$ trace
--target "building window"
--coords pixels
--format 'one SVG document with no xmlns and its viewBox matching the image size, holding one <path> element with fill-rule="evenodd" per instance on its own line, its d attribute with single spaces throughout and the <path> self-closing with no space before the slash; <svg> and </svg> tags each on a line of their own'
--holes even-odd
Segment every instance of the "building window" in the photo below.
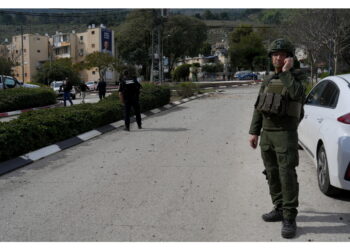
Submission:
<svg viewBox="0 0 350 250">
<path fill-rule="evenodd" d="M 91 31 L 91 34 L 94 35 L 95 33 L 95 31 Z"/>
<path fill-rule="evenodd" d="M 79 56 L 83 56 L 84 54 L 84 49 L 80 49 L 79 52 Z"/>
<path fill-rule="evenodd" d="M 91 47 L 94 48 L 95 48 L 95 44 L 92 44 Z"/>
<path fill-rule="evenodd" d="M 95 71 L 92 71 L 92 74 L 95 75 Z"/>
<path fill-rule="evenodd" d="M 40 53 L 40 50 L 37 50 L 38 53 Z"/>
<path fill-rule="evenodd" d="M 26 36 L 23 36 L 23 40 L 26 40 Z"/>
<path fill-rule="evenodd" d="M 18 50 L 16 50 L 16 54 L 18 54 Z"/>
<path fill-rule="evenodd" d="M 26 53 L 26 49 L 22 50 L 25 52 L 23 53 Z"/>
<path fill-rule="evenodd" d="M 24 73 L 24 76 L 27 77 L 27 73 Z"/>
<path fill-rule="evenodd" d="M 80 36 L 80 40 L 83 40 L 83 36 Z"/>
<path fill-rule="evenodd" d="M 16 76 L 19 77 L 19 74 L 17 72 Z"/>
</svg>

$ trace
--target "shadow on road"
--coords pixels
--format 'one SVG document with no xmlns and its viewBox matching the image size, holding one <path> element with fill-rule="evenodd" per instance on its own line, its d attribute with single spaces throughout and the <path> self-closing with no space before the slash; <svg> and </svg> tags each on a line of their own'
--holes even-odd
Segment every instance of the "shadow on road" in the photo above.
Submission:
<svg viewBox="0 0 350 250">
<path fill-rule="evenodd" d="M 350 201 L 350 191 L 344 190 L 338 190 L 338 193 L 330 197 L 337 200 L 346 201 Z"/>
<path fill-rule="evenodd" d="M 297 237 L 298 237 L 304 234 L 346 234 L 350 235 L 350 213 L 330 213 L 326 212 L 304 211 L 300 211 L 300 215 L 298 215 L 297 220 L 298 222 L 315 223 L 319 222 L 324 223 L 329 223 L 328 225 L 320 226 L 298 226 L 298 230 Z"/>
</svg>

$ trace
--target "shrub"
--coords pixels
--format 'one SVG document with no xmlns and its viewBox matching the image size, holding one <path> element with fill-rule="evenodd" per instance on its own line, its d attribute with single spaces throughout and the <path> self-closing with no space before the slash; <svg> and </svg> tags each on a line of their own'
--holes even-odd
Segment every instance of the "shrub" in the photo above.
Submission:
<svg viewBox="0 0 350 250">
<path fill-rule="evenodd" d="M 173 79 L 177 81 L 179 81 L 187 79 L 189 77 L 190 69 L 191 65 L 189 64 L 184 64 L 179 66 L 174 70 L 173 75 Z"/>
<path fill-rule="evenodd" d="M 20 115 L 18 119 L 7 122 L 0 122 L 0 162 L 4 161 L 37 149 L 43 147 L 50 145 L 96 128 L 116 121 L 122 119 L 123 115 L 123 109 L 116 92 L 96 104 L 81 104 L 70 107 L 64 107 L 27 112 Z M 144 111 L 162 106 L 170 102 L 170 88 L 148 84 L 144 86 L 141 93 L 140 100 L 141 109 Z"/>
<path fill-rule="evenodd" d="M 213 64 L 206 64 L 202 66 L 202 72 L 212 73 L 223 72 L 223 64 L 221 63 L 217 63 Z"/>
<path fill-rule="evenodd" d="M 0 90 L 0 112 L 5 112 L 23 109 L 44 106 L 54 104 L 56 103 L 56 95 L 54 91 L 50 89 L 44 88 L 14 88 L 12 89 Z"/>
<path fill-rule="evenodd" d="M 184 82 L 177 85 L 176 88 L 178 95 L 185 98 L 194 95 L 195 92 L 198 92 L 199 88 L 198 85 L 192 82 Z"/>
</svg>

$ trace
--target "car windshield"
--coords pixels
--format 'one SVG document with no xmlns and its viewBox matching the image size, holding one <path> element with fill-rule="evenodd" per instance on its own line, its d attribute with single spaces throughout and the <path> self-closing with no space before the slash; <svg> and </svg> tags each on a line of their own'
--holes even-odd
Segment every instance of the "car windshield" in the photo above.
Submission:
<svg viewBox="0 0 350 250">
<path fill-rule="evenodd" d="M 62 84 L 62 82 L 55 82 L 54 85 L 54 87 L 60 87 Z"/>
</svg>

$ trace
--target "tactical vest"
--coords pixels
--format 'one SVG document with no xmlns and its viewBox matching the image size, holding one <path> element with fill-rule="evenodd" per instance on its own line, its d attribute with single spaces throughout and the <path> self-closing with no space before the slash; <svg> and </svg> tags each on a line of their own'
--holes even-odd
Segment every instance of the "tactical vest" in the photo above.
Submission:
<svg viewBox="0 0 350 250">
<path fill-rule="evenodd" d="M 302 102 L 294 101 L 290 100 L 287 89 L 283 84 L 280 79 L 271 79 L 265 87 L 263 92 L 259 94 L 258 98 L 255 104 L 256 110 L 260 111 L 266 114 L 272 115 L 285 116 L 290 116 L 295 117 L 299 119 L 301 114 L 302 106 Z"/>
</svg>

